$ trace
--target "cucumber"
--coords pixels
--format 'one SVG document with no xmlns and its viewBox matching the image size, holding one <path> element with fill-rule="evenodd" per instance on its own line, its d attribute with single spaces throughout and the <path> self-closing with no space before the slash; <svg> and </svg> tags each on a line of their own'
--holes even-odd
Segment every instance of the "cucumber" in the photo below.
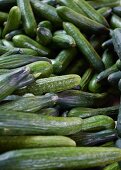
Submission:
<svg viewBox="0 0 121 170">
<path fill-rule="evenodd" d="M 112 10 L 110 7 L 103 7 L 99 9 L 96 11 L 107 19 L 111 14 Z"/>
<path fill-rule="evenodd" d="M 105 170 L 120 170 L 120 168 L 117 162 L 109 165 L 108 165 L 104 168 L 102 169 Z"/>
<path fill-rule="evenodd" d="M 16 55 L 3 56 L 5 57 L 0 57 L 0 69 L 10 69 L 17 68 L 21 66 L 25 66 L 27 64 L 32 63 L 36 61 L 41 61 L 45 58 L 31 55 L 27 55 L 15 54 Z"/>
<path fill-rule="evenodd" d="M 35 19 L 34 16 L 31 6 L 30 1 L 28 0 L 17 0 L 17 4 L 20 9 L 21 13 L 23 27 L 26 34 L 33 37 L 34 35 L 35 37 L 36 33 L 37 24 Z"/>
<path fill-rule="evenodd" d="M 120 17 L 121 17 L 121 6 L 118 6 L 113 8 L 113 12 Z"/>
<path fill-rule="evenodd" d="M 24 32 L 20 29 L 12 31 L 5 35 L 5 39 L 8 40 L 12 40 L 12 38 L 16 35 L 22 34 Z"/>
<path fill-rule="evenodd" d="M 119 105 L 115 105 L 117 106 L 113 106 L 101 108 L 93 108 L 79 107 L 74 108 L 69 111 L 68 116 L 71 117 L 77 117 L 86 118 L 97 115 L 108 115 L 106 116 L 118 115 L 119 107 Z"/>
<path fill-rule="evenodd" d="M 46 108 L 42 109 L 40 111 L 36 112 L 36 114 L 40 114 L 46 116 L 51 116 L 58 117 L 59 115 L 59 111 L 55 108 Z"/>
<path fill-rule="evenodd" d="M 43 148 L 50 147 L 72 147 L 76 146 L 76 142 L 71 139 L 67 137 L 61 136 L 3 136 L 5 137 L 0 137 L 0 143 L 1 149 L 0 147 L 0 152 L 3 152 L 11 150 L 32 148 L 41 148 L 45 147 Z"/>
<path fill-rule="evenodd" d="M 112 39 L 108 39 L 110 40 L 106 40 L 106 41 L 102 43 L 102 48 L 105 49 L 112 49 L 113 48 L 113 44 Z"/>
<path fill-rule="evenodd" d="M 106 26 L 107 27 L 109 27 L 108 23 L 105 18 L 96 11 L 87 1 L 83 0 L 79 1 L 80 0 L 75 0 L 75 3 L 81 8 L 84 13 L 86 13 L 87 16 L 93 20 L 94 20 Z"/>
<path fill-rule="evenodd" d="M 34 50 L 38 52 L 38 54 L 43 55 L 41 56 L 45 56 L 49 55 L 50 51 L 49 49 L 36 42 L 36 41 L 25 35 L 24 35 L 20 34 L 22 35 L 17 35 L 12 38 L 13 42 L 15 46 L 25 48 L 29 48 Z"/>
<path fill-rule="evenodd" d="M 21 80 L 27 76 L 28 76 L 29 72 L 28 70 L 24 68 L 25 69 L 21 69 L 13 71 L 13 72 L 0 75 L 0 101 L 9 95 L 15 90 L 17 89 L 17 85 L 19 84 Z"/>
<path fill-rule="evenodd" d="M 121 59 L 121 48 L 120 44 L 121 42 L 120 38 L 121 32 L 121 28 L 118 28 L 114 30 L 112 36 L 112 40 L 114 47 L 115 50 L 119 58 Z"/>
<path fill-rule="evenodd" d="M 84 16 L 83 15 L 76 12 L 69 8 L 64 6 L 61 6 L 57 8 L 57 11 L 60 17 L 65 21 L 71 22 L 72 23 L 76 26 L 82 31 L 89 34 L 92 33 L 99 33 L 101 32 L 105 34 L 106 33 L 108 33 L 108 29 L 103 25 Z"/>
<path fill-rule="evenodd" d="M 18 29 L 18 28 L 20 24 L 21 18 L 21 14 L 20 10 L 17 6 L 13 6 L 15 7 L 12 7 L 8 15 L 8 18 L 5 26 L 2 33 L 2 36 L 5 37 L 5 35 L 11 31 Z"/>
<path fill-rule="evenodd" d="M 9 41 L 5 39 L 0 40 L 2 41 L 2 45 L 3 45 L 9 48 L 13 48 L 14 46 L 13 42 Z"/>
<path fill-rule="evenodd" d="M 35 81 L 35 76 L 34 78 L 33 74 L 30 74 L 22 80 L 17 86 L 17 89 L 22 88 L 29 85 Z"/>
<path fill-rule="evenodd" d="M 61 169 L 79 169 L 95 167 L 99 166 L 103 164 L 104 165 L 110 164 L 114 162 L 119 161 L 121 160 L 121 150 L 117 148 L 109 147 L 108 148 L 104 147 L 55 147 L 53 148 L 43 148 L 27 149 L 12 151 L 10 151 L 1 155 L 0 156 L 0 168 L 3 170 L 12 170 L 16 168 L 16 170 L 23 170 L 27 169 L 32 170 L 38 170 Z"/>
<path fill-rule="evenodd" d="M 5 12 L 1 12 L 0 10 L 0 25 L 2 25 L 6 20 L 7 22 L 8 15 L 9 14 Z"/>
<path fill-rule="evenodd" d="M 117 119 L 117 127 L 116 125 L 117 132 L 119 137 L 121 137 L 121 100 L 120 102 L 119 111 Z M 119 86 L 121 83 L 121 79 L 119 82 Z M 120 85 L 119 90 L 121 90 L 121 86 Z"/>
<path fill-rule="evenodd" d="M 107 142 L 112 141 L 116 139 L 117 139 L 117 135 L 116 130 L 112 129 L 110 130 L 105 130 L 93 133 L 81 132 L 79 132 L 75 134 L 68 136 L 76 142 L 77 146 L 90 146 L 101 145 Z"/>
<path fill-rule="evenodd" d="M 7 110 L 7 111 L 11 110 L 15 111 L 30 112 L 30 113 L 32 112 L 34 113 L 38 111 L 43 108 L 50 107 L 55 105 L 58 99 L 58 96 L 53 94 L 45 94 L 47 95 L 39 96 L 34 96 L 22 97 L 19 99 L 14 101 L 8 102 L 10 103 L 6 103 L 2 105 L 1 106 L 1 110 Z"/>
<path fill-rule="evenodd" d="M 34 83 L 24 89 L 21 89 L 20 92 L 18 90 L 18 93 L 21 93 L 30 92 L 34 94 L 35 95 L 40 95 L 44 93 L 53 92 L 60 92 L 65 90 L 70 89 L 80 84 L 80 76 L 79 76 L 75 74 L 71 74 L 69 75 L 57 76 L 46 78 L 41 79 L 37 79 Z"/>
<path fill-rule="evenodd" d="M 74 48 L 70 48 L 68 49 L 62 50 L 57 56 L 55 59 L 53 66 L 53 69 L 55 74 L 59 74 L 63 73 L 68 66 L 72 61 L 74 58 L 75 56 L 76 58 L 77 50 Z"/>
<path fill-rule="evenodd" d="M 47 116 L 43 116 L 36 114 L 22 112 L 1 110 L 0 113 L 0 135 L 3 136 L 13 136 L 18 135 L 16 136 L 27 135 L 66 135 L 73 134 L 80 131 L 83 121 L 82 122 L 81 118 L 71 118 L 57 117 Z"/>
<path fill-rule="evenodd" d="M 116 71 L 118 72 L 115 72 L 109 75 L 108 77 L 108 81 L 111 85 L 116 86 L 117 86 L 119 81 L 121 78 L 121 71 Z"/>
<path fill-rule="evenodd" d="M 67 35 L 66 31 L 64 30 L 58 30 L 56 31 L 55 31 L 53 35 L 55 36 L 58 35 L 63 35 L 61 34 L 66 35 Z"/>
<path fill-rule="evenodd" d="M 38 27 L 43 27 L 49 29 L 51 32 L 53 29 L 53 27 L 51 22 L 47 20 L 43 20 L 45 21 L 41 21 L 38 25 Z"/>
<path fill-rule="evenodd" d="M 110 67 L 114 64 L 114 57 L 113 59 L 114 55 L 111 50 L 107 49 L 103 52 L 102 56 L 102 60 L 104 64 L 106 69 Z"/>
<path fill-rule="evenodd" d="M 57 4 L 56 0 L 40 0 L 44 3 L 46 3 L 50 5 L 55 7 Z"/>
<path fill-rule="evenodd" d="M 80 81 L 81 90 L 84 91 L 87 89 L 87 86 L 92 76 L 93 70 L 90 66 L 84 73 L 82 76 L 81 83 Z"/>
<path fill-rule="evenodd" d="M 116 28 L 121 28 L 121 18 L 115 14 L 114 13 L 111 17 L 110 22 L 111 28 L 115 29 Z"/>
<path fill-rule="evenodd" d="M 63 49 L 64 48 L 71 48 L 76 46 L 75 40 L 74 40 L 72 36 L 64 34 L 60 34 L 58 35 L 54 35 L 52 39 L 53 45 L 58 47 L 55 48 L 59 47 Z"/>
<path fill-rule="evenodd" d="M 97 0 L 99 1 L 95 0 L 90 0 L 88 1 L 90 5 L 92 5 L 94 8 L 99 9 L 97 8 L 107 7 L 111 7 L 111 8 L 116 6 L 120 6 L 120 1 L 118 0 Z"/>
<path fill-rule="evenodd" d="M 41 44 L 46 46 L 47 45 L 51 43 L 52 39 L 52 35 L 51 31 L 47 28 L 43 27 L 38 27 L 37 30 L 38 42 Z"/>
<path fill-rule="evenodd" d="M 65 30 L 66 30 L 67 33 L 73 37 L 79 49 L 83 54 L 85 57 L 95 70 L 99 72 L 103 70 L 104 69 L 104 65 L 100 57 L 97 53 L 92 46 L 84 36 L 79 30 L 79 29 L 72 24 L 70 23 L 64 23 L 63 25 Z"/>
<path fill-rule="evenodd" d="M 92 107 L 97 108 L 103 106 L 105 106 L 107 101 L 108 97 L 107 93 L 91 93 L 85 92 L 78 90 L 67 90 L 58 94 L 59 98 L 58 102 L 62 108 L 66 108 L 83 107 Z"/>
<path fill-rule="evenodd" d="M 108 116 L 104 115 L 97 115 L 95 116 L 94 116 L 84 119 L 83 122 L 81 129 L 82 132 L 88 132 L 99 131 L 109 129 L 114 129 L 115 127 L 115 121 L 113 119 Z"/>
<path fill-rule="evenodd" d="M 52 6 L 42 2 L 38 0 L 30 0 L 33 10 L 39 15 L 53 23 L 55 27 L 60 27 L 62 25 L 62 21 L 60 17 L 58 15 L 56 11 L 56 10 L 57 9 Z"/>
</svg>

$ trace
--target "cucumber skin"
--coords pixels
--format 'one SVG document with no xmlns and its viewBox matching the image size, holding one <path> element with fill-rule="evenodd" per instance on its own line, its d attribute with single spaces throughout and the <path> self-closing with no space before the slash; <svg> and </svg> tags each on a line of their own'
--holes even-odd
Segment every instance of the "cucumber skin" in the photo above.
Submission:
<svg viewBox="0 0 121 170">
<path fill-rule="evenodd" d="M 63 135 L 61 136 L 72 134 L 80 131 L 83 122 L 81 118 L 69 118 L 59 117 L 45 116 L 41 116 L 37 114 L 27 113 L 23 112 L 11 111 L 2 110 L 0 113 L 0 135 L 3 136 L 13 136 L 18 135 L 16 136 L 29 135 Z"/>
<path fill-rule="evenodd" d="M 79 49 L 84 55 L 85 57 L 95 70 L 99 72 L 103 70 L 104 70 L 104 65 L 100 57 L 89 42 L 87 40 L 79 30 L 79 29 L 72 24 L 70 23 L 64 23 L 63 25 L 65 30 L 66 30 L 67 33 L 73 37 Z"/>
<path fill-rule="evenodd" d="M 0 168 L 3 170 L 12 170 L 16 168 L 16 170 L 27 170 L 25 169 L 34 170 L 47 170 L 66 169 L 72 169 L 70 168 L 77 169 L 88 168 L 100 166 L 100 164 L 106 165 L 121 160 L 121 150 L 117 148 L 109 147 L 108 148 L 104 147 L 55 147 L 55 148 L 27 149 L 12 151 L 5 153 L 0 156 Z"/>
</svg>

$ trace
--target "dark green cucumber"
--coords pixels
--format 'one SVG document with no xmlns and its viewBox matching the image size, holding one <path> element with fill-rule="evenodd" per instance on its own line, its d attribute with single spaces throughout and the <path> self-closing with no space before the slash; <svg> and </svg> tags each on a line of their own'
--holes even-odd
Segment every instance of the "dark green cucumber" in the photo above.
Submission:
<svg viewBox="0 0 121 170">
<path fill-rule="evenodd" d="M 5 39 L 0 40 L 2 41 L 2 45 L 3 45 L 9 48 L 13 48 L 14 46 L 13 42 L 9 41 Z"/>
<path fill-rule="evenodd" d="M 64 25 L 63 25 L 65 30 L 66 30 L 67 33 L 73 37 L 79 49 L 84 55 L 86 59 L 87 59 L 94 69 L 98 71 L 99 72 L 103 70 L 104 69 L 104 65 L 100 57 L 97 53 L 92 46 L 84 36 L 79 30 L 79 29 L 72 24 L 70 23 L 64 23 Z"/>
<path fill-rule="evenodd" d="M 121 28 L 121 18 L 115 14 L 114 13 L 111 17 L 110 22 L 111 28 L 115 29 L 116 28 Z"/>
<path fill-rule="evenodd" d="M 43 116 L 36 114 L 22 112 L 1 110 L 0 113 L 0 136 L 13 136 L 18 135 L 16 136 L 25 135 L 66 135 L 73 134 L 80 131 L 83 122 L 81 118 L 69 118 L 59 117 L 47 116 Z"/>
<path fill-rule="evenodd" d="M 81 0 L 75 0 L 75 3 L 81 8 L 84 13 L 86 13 L 87 16 L 93 20 L 94 20 L 106 26 L 107 27 L 109 27 L 108 23 L 105 18 L 96 11 L 87 1 L 83 0 L 79 1 Z"/>
<path fill-rule="evenodd" d="M 108 165 L 104 168 L 102 169 L 105 170 L 120 170 L 120 168 L 117 162 L 116 161 L 115 163 Z"/>
<path fill-rule="evenodd" d="M 119 105 L 115 105 L 117 106 L 113 106 L 101 108 L 89 108 L 79 107 L 71 109 L 68 114 L 69 117 L 77 117 L 86 118 L 97 115 L 108 115 L 106 116 L 118 115 L 119 107 Z"/>
<path fill-rule="evenodd" d="M 41 44 L 46 46 L 48 44 L 52 41 L 52 35 L 51 31 L 47 28 L 43 27 L 38 27 L 37 30 L 38 42 Z"/>
<path fill-rule="evenodd" d="M 12 151 L 10 151 L 1 155 L 0 156 L 0 168 L 3 170 L 12 170 L 16 168 L 16 170 L 27 170 L 25 169 L 34 170 L 48 170 L 53 169 L 51 170 L 60 169 L 79 169 L 95 167 L 102 165 L 105 165 L 113 163 L 121 160 L 121 150 L 117 148 L 109 147 L 108 148 L 104 147 L 55 147 L 53 148 L 27 149 Z"/>
<path fill-rule="evenodd" d="M 118 116 L 117 121 L 117 128 L 116 126 L 117 132 L 119 137 L 121 137 L 121 101 L 120 99 L 120 104 Z M 121 92 L 121 81 L 120 79 L 118 86 L 119 84 L 119 89 Z"/>
<path fill-rule="evenodd" d="M 114 64 L 114 57 L 113 59 L 114 55 L 112 51 L 112 50 L 107 49 L 103 52 L 102 56 L 102 60 L 104 64 L 106 69 L 110 67 Z"/>
<path fill-rule="evenodd" d="M 121 45 L 120 47 L 121 39 L 120 40 L 121 32 L 121 28 L 118 28 L 114 30 L 112 34 L 112 40 L 114 47 L 115 50 L 119 58 L 121 59 Z"/>
<path fill-rule="evenodd" d="M 38 52 L 40 55 L 45 56 L 49 55 L 50 52 L 48 48 L 45 47 L 38 43 L 34 40 L 25 35 L 24 35 L 20 34 L 22 35 L 17 35 L 12 38 L 13 42 L 14 42 L 15 46 L 25 48 L 29 48 L 34 50 Z"/>
<path fill-rule="evenodd" d="M 110 130 L 105 130 L 93 133 L 81 132 L 79 132 L 75 134 L 68 136 L 76 142 L 77 146 L 91 146 L 100 145 L 110 141 L 112 141 L 116 139 L 117 139 L 117 135 L 116 130 L 112 129 Z"/>
<path fill-rule="evenodd" d="M 81 131 L 86 132 L 101 131 L 99 130 L 114 129 L 115 127 L 115 121 L 111 118 L 109 116 L 103 115 L 98 115 L 94 116 L 84 119 L 82 125 Z"/>
<path fill-rule="evenodd" d="M 121 149 L 121 138 L 118 138 L 115 144 L 116 147 Z M 121 161 L 119 162 L 118 163 L 118 164 L 121 169 Z"/>
<path fill-rule="evenodd" d="M 38 27 L 43 27 L 48 29 L 52 31 L 53 27 L 51 22 L 47 20 L 43 20 L 45 21 L 41 21 L 38 25 Z"/>
<path fill-rule="evenodd" d="M 58 3 L 63 6 L 66 6 L 74 10 L 74 11 L 80 13 L 78 14 L 86 15 L 82 10 L 82 9 L 78 7 L 78 6 L 75 2 L 74 0 L 57 0 Z"/>
<path fill-rule="evenodd" d="M 121 71 L 116 71 L 118 72 L 115 72 L 109 75 L 108 78 L 108 82 L 112 84 L 111 85 L 117 86 L 119 81 L 121 78 Z"/>
<path fill-rule="evenodd" d="M 80 78 L 81 80 L 80 76 L 79 76 L 75 74 L 71 74 L 69 75 L 57 76 L 46 78 L 41 79 L 37 79 L 34 83 L 24 89 L 22 89 L 21 88 L 20 93 L 30 92 L 36 95 L 38 95 L 49 92 L 60 92 L 65 90 L 70 89 L 80 84 Z"/>
<path fill-rule="evenodd" d="M 16 54 L 21 54 L 23 52 L 18 48 L 11 48 L 9 51 L 1 55 L 0 57 L 4 57 Z"/>
<path fill-rule="evenodd" d="M 6 97 L 11 94 L 11 93 L 17 89 L 17 85 L 19 84 L 21 80 L 27 76 L 28 76 L 29 72 L 28 70 L 24 68 L 24 69 L 15 70 L 15 71 L 8 73 L 0 75 L 0 100 L 4 99 Z"/>
<path fill-rule="evenodd" d="M 22 88 L 29 85 L 35 81 L 35 78 L 33 74 L 29 74 L 28 76 L 24 78 L 21 82 L 18 83 L 17 88 L 17 89 Z"/>
<path fill-rule="evenodd" d="M 21 13 L 23 27 L 25 31 L 26 34 L 33 37 L 34 35 L 35 37 L 36 32 L 37 24 L 35 19 L 34 16 L 31 6 L 30 1 L 28 0 L 17 0 L 17 4 L 20 9 Z"/>
<path fill-rule="evenodd" d="M 105 49 L 112 49 L 113 48 L 113 44 L 112 39 L 108 39 L 110 40 L 106 40 L 106 41 L 102 43 L 102 48 Z"/>
<path fill-rule="evenodd" d="M 57 56 L 55 59 L 53 66 L 54 73 L 59 74 L 63 72 L 64 72 L 64 71 L 68 66 L 74 58 L 75 56 L 76 58 L 77 50 L 74 48 L 70 48 L 68 49 L 62 50 Z"/>
<path fill-rule="evenodd" d="M 2 36 L 5 37 L 5 35 L 11 31 L 18 29 L 18 28 L 20 24 L 21 18 L 21 14 L 20 10 L 17 6 L 13 6 L 15 7 L 12 7 L 9 13 L 7 21 L 2 33 Z"/>
<path fill-rule="evenodd" d="M 90 5 L 92 5 L 94 8 L 99 9 L 97 8 L 107 7 L 111 7 L 111 8 L 116 6 L 120 6 L 120 1 L 118 0 L 97 0 L 99 1 L 95 0 L 90 0 L 88 1 Z"/>
<path fill-rule="evenodd" d="M 0 12 L 0 25 L 2 25 L 6 20 L 7 22 L 8 14 L 9 13 L 4 12 Z"/>
<path fill-rule="evenodd" d="M 36 61 L 41 61 L 45 60 L 45 58 L 31 55 L 27 55 L 15 54 L 16 55 L 12 55 L 1 57 L 0 58 L 0 69 L 10 69 L 20 67 L 30 63 L 32 63 Z"/>
<path fill-rule="evenodd" d="M 71 139 L 67 137 L 61 136 L 3 136 L 5 137 L 0 137 L 0 152 L 4 152 L 6 151 L 20 149 L 35 148 L 56 147 L 72 147 L 76 146 L 76 142 Z"/>
<path fill-rule="evenodd" d="M 65 34 L 60 34 L 58 35 L 54 35 L 52 39 L 53 45 L 56 46 L 60 47 L 61 48 L 69 48 L 77 46 L 76 45 L 75 41 L 72 36 Z"/>
<path fill-rule="evenodd" d="M 55 36 L 58 35 L 63 35 L 61 34 L 66 35 L 67 35 L 66 31 L 64 30 L 58 30 L 56 31 L 55 31 L 53 35 Z"/>
<path fill-rule="evenodd" d="M 90 93 L 77 90 L 68 90 L 64 92 L 63 92 L 59 94 L 58 93 L 59 98 L 58 102 L 61 106 L 62 107 L 67 108 L 82 107 L 92 107 L 97 108 L 101 106 L 105 106 L 106 105 L 107 97 L 108 99 L 107 94 L 108 93 L 99 93 L 101 94 L 97 93 L 98 94 L 94 93 Z"/>
<path fill-rule="evenodd" d="M 55 0 L 41 0 L 42 2 L 50 5 L 56 7 L 57 3 L 57 1 Z"/>
<path fill-rule="evenodd" d="M 112 9 L 109 7 L 103 7 L 99 9 L 98 8 L 97 12 L 102 15 L 106 18 L 107 18 L 111 15 Z"/>
<path fill-rule="evenodd" d="M 51 116 L 58 117 L 59 116 L 59 112 L 58 109 L 53 107 L 54 108 L 46 108 L 39 110 L 41 111 L 39 111 L 35 113 L 40 114 L 44 116 Z"/>
<path fill-rule="evenodd" d="M 113 8 L 113 12 L 120 17 L 121 17 L 121 6 L 118 6 Z"/>
<path fill-rule="evenodd" d="M 59 17 L 56 11 L 56 10 L 57 9 L 52 6 L 45 3 L 40 2 L 42 1 L 36 0 L 30 0 L 33 10 L 39 15 L 46 19 L 50 21 L 58 27 L 59 26 L 61 26 L 62 22 L 61 18 Z"/>
<path fill-rule="evenodd" d="M 118 71 L 118 69 L 116 63 L 114 64 L 110 67 L 101 72 L 97 75 L 97 82 L 101 81 L 105 79 L 111 74 Z"/>
<path fill-rule="evenodd" d="M 90 66 L 84 73 L 82 76 L 81 83 L 80 81 L 81 90 L 83 91 L 87 89 L 87 86 L 91 78 L 93 73 L 93 70 Z"/>
<path fill-rule="evenodd" d="M 12 38 L 16 35 L 22 34 L 24 32 L 20 29 L 12 31 L 5 35 L 5 39 L 8 40 L 12 40 Z"/>
<path fill-rule="evenodd" d="M 103 25 L 99 23 L 97 23 L 97 22 L 90 19 L 85 16 L 74 11 L 70 8 L 63 6 L 61 6 L 57 8 L 57 11 L 60 17 L 65 21 L 71 22 L 72 23 L 78 27 L 82 31 L 89 34 L 90 33 L 95 33 L 93 34 L 101 32 L 104 33 L 108 33 L 108 29 Z"/>
<path fill-rule="evenodd" d="M 43 108 L 50 107 L 54 106 L 56 103 L 58 99 L 58 96 L 54 94 L 45 94 L 47 95 L 39 96 L 22 97 L 19 99 L 14 101 L 8 102 L 10 103 L 6 103 L 2 105 L 1 106 L 1 110 L 8 110 L 6 111 L 12 110 L 16 111 L 29 112 L 31 113 L 32 112 L 34 113 L 38 111 Z"/>
</svg>

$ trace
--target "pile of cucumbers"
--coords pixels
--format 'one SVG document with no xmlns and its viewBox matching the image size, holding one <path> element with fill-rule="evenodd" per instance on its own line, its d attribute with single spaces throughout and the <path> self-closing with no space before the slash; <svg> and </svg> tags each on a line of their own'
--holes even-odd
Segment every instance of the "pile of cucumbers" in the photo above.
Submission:
<svg viewBox="0 0 121 170">
<path fill-rule="evenodd" d="M 83 169 L 96 170 L 121 170 L 121 104 L 120 100 L 121 92 L 121 0 L 0 0 L 0 170 L 69 170 Z"/>
</svg>

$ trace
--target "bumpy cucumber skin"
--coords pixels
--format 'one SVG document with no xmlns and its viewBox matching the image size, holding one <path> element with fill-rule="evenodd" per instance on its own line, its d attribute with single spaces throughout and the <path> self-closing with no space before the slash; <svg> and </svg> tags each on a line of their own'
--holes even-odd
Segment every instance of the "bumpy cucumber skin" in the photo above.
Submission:
<svg viewBox="0 0 121 170">
<path fill-rule="evenodd" d="M 109 147 L 108 148 L 104 147 L 57 147 L 53 148 L 27 149 L 12 151 L 5 153 L 0 156 L 0 168 L 3 170 L 12 170 L 16 168 L 16 170 L 27 170 L 25 169 L 34 170 L 47 170 L 66 169 L 72 169 L 70 168 L 76 169 L 74 168 L 79 169 L 95 167 L 102 165 L 100 164 L 106 165 L 121 160 L 121 150 L 117 148 Z"/>
<path fill-rule="evenodd" d="M 84 54 L 85 58 L 89 61 L 93 68 L 99 72 L 103 70 L 104 70 L 104 65 L 100 57 L 91 45 L 79 30 L 79 29 L 72 24 L 70 23 L 64 23 L 63 25 L 65 30 L 66 30 L 67 33 L 73 37 L 80 51 Z"/>
</svg>

